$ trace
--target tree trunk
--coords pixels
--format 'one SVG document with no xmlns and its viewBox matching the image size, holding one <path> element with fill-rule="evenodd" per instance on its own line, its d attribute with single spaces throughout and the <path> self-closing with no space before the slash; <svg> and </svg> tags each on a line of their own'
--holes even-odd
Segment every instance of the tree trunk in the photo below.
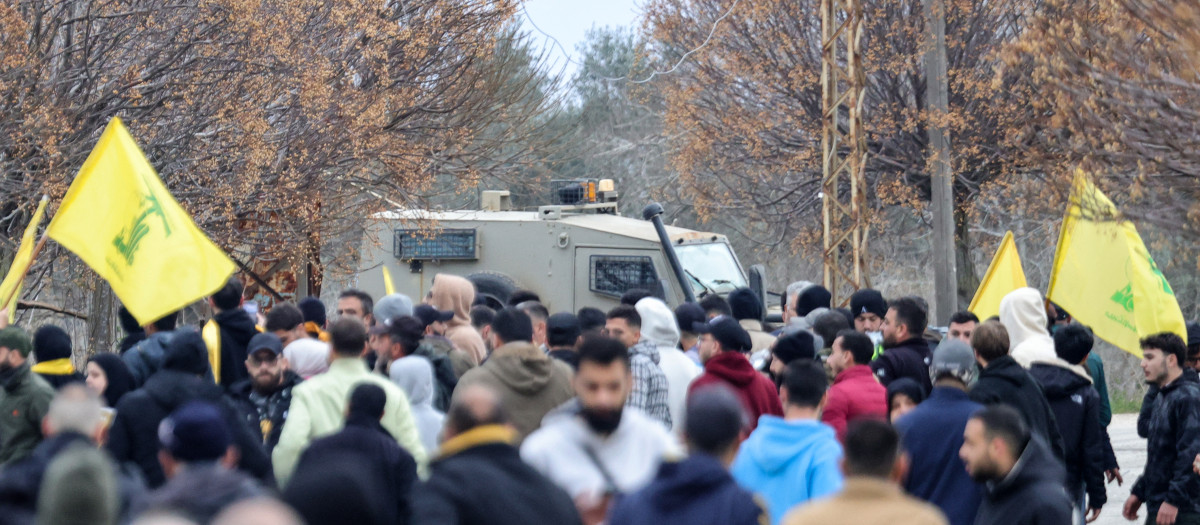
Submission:
<svg viewBox="0 0 1200 525">
<path fill-rule="evenodd" d="M 958 288 L 958 311 L 965 310 L 969 305 L 980 282 L 980 277 L 977 273 L 972 257 L 974 246 L 970 235 L 969 220 L 965 209 L 960 206 L 955 208 L 955 247 Z"/>
<path fill-rule="evenodd" d="M 89 300 L 89 311 L 87 324 L 88 332 L 88 343 L 85 348 L 75 350 L 90 354 L 100 351 L 109 351 L 113 345 L 114 301 L 113 293 L 107 282 L 95 275 L 96 287 Z"/>
</svg>

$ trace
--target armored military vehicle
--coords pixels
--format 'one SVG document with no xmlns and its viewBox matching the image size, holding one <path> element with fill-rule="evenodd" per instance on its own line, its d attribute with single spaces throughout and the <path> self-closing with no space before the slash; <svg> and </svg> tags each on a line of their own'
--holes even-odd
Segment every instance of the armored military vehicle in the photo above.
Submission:
<svg viewBox="0 0 1200 525">
<path fill-rule="evenodd" d="M 673 306 L 710 293 L 724 295 L 738 287 L 751 286 L 763 297 L 761 266 L 745 270 L 724 235 L 662 225 L 660 205 L 648 205 L 641 219 L 619 216 L 611 180 L 555 181 L 555 203 L 541 206 L 535 211 L 511 211 L 509 191 L 483 191 L 481 210 L 457 211 L 397 210 L 376 214 L 362 251 L 358 286 L 378 298 L 385 293 L 384 267 L 393 279 L 395 290 L 419 300 L 428 293 L 434 276 L 441 272 L 464 276 L 474 283 L 479 294 L 493 307 L 502 306 L 516 289 L 536 291 L 550 311 L 573 311 L 589 306 L 606 310 L 618 304 L 623 292 L 644 288 Z"/>
</svg>

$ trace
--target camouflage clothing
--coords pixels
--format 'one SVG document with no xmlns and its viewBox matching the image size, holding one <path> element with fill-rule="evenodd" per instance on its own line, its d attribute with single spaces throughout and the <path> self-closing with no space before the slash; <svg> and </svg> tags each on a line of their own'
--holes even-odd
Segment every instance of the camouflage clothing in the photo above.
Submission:
<svg viewBox="0 0 1200 525">
<path fill-rule="evenodd" d="M 1177 507 L 1181 515 L 1200 513 L 1200 477 L 1192 472 L 1192 463 L 1200 448 L 1200 384 L 1178 379 L 1160 389 L 1149 417 L 1146 466 L 1143 474 L 1134 485 L 1131 493 L 1147 504 L 1150 514 L 1154 515 L 1163 502 L 1168 502 Z"/>
</svg>

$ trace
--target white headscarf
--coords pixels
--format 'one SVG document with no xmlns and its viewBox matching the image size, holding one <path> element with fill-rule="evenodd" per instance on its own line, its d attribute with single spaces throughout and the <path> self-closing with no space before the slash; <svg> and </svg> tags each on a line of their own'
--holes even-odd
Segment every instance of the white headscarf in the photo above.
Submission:
<svg viewBox="0 0 1200 525">
<path fill-rule="evenodd" d="M 283 355 L 288 360 L 289 368 L 305 379 L 326 372 L 329 367 L 330 344 L 311 338 L 301 338 L 290 343 L 284 348 Z"/>
</svg>

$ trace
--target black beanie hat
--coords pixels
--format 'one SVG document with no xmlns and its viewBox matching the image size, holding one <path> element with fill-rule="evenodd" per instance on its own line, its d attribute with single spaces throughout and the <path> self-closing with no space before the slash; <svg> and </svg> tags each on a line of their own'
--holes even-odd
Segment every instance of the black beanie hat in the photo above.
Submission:
<svg viewBox="0 0 1200 525">
<path fill-rule="evenodd" d="M 1185 323 L 1187 339 L 1185 342 L 1187 346 L 1191 347 L 1200 345 L 1200 323 L 1194 322 L 1195 321 Z"/>
<path fill-rule="evenodd" d="M 799 359 L 815 359 L 816 355 L 815 340 L 812 334 L 807 331 L 802 330 L 795 332 L 783 335 L 777 339 L 772 350 L 772 354 L 780 359 L 785 365 Z"/>
<path fill-rule="evenodd" d="M 72 354 L 71 338 L 63 329 L 55 325 L 44 325 L 35 332 L 33 339 L 33 353 L 38 362 L 45 362 L 59 359 L 70 358 Z"/>
<path fill-rule="evenodd" d="M 829 308 L 832 297 L 831 292 L 821 285 L 815 285 L 805 288 L 798 296 L 793 309 L 797 315 L 802 317 L 819 308 Z"/>
<path fill-rule="evenodd" d="M 180 329 L 175 332 L 165 351 L 162 365 L 162 369 L 179 371 L 197 375 L 204 375 L 209 369 L 209 361 L 207 347 L 200 333 L 191 329 Z"/>
<path fill-rule="evenodd" d="M 217 406 L 204 401 L 195 400 L 188 402 L 176 410 L 161 422 L 158 429 L 160 447 L 168 452 L 172 457 L 185 462 L 196 462 L 215 461 L 224 456 L 232 442 L 231 431 Z"/>
<path fill-rule="evenodd" d="M 326 323 L 326 308 L 322 302 L 316 297 L 307 297 L 296 304 L 301 311 L 305 322 L 315 322 L 319 327 L 323 327 Z"/>
<path fill-rule="evenodd" d="M 737 320 L 742 320 L 747 319 L 758 320 L 762 320 L 762 303 L 759 297 L 749 288 L 742 288 L 737 289 L 730 293 L 727 299 L 733 317 Z"/>
<path fill-rule="evenodd" d="M 850 302 L 851 306 L 850 311 L 855 318 L 866 313 L 872 313 L 882 318 L 885 316 L 888 308 L 887 304 L 882 295 L 878 290 L 870 289 L 862 289 L 851 295 Z"/>
</svg>

